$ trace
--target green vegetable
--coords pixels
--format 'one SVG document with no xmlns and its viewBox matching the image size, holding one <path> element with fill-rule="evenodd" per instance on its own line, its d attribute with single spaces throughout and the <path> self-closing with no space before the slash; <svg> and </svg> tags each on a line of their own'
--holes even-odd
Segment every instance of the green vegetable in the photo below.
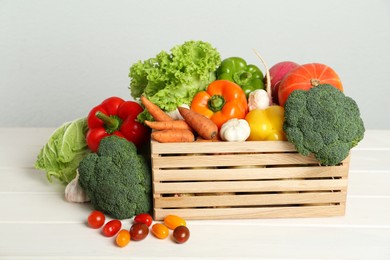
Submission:
<svg viewBox="0 0 390 260">
<path fill-rule="evenodd" d="M 234 82 L 240 86 L 244 91 L 248 98 L 249 93 L 257 89 L 264 89 L 263 74 L 257 66 L 253 65 L 248 65 L 245 60 L 239 57 L 229 57 L 231 58 L 224 59 L 221 64 L 217 70 L 217 79 L 223 79 L 228 80 Z"/>
<path fill-rule="evenodd" d="M 295 90 L 289 96 L 285 105 L 285 121 L 283 127 L 288 141 L 294 144 L 298 152 L 304 155 L 314 154 L 317 160 L 323 165 L 335 165 L 339 163 L 347 157 L 351 148 L 357 145 L 363 139 L 365 130 L 364 126 L 357 103 L 351 98 L 344 95 L 345 94 L 333 86 L 325 84 L 314 87 L 307 91 L 303 90 Z"/>
<path fill-rule="evenodd" d="M 131 142 L 117 136 L 112 135 L 102 139 L 99 146 L 97 153 L 92 153 L 86 156 L 79 164 L 79 184 L 85 191 L 90 199 L 95 209 L 106 213 L 115 218 L 122 219 L 129 218 L 140 213 L 145 213 L 151 211 L 151 173 L 148 161 L 141 155 L 137 154 L 136 146 Z"/>
<path fill-rule="evenodd" d="M 41 150 L 37 157 L 34 168 L 46 171 L 46 174 L 49 181 L 52 182 L 52 177 L 54 177 L 65 183 L 68 183 L 74 179 L 76 175 L 76 170 L 79 163 L 90 151 L 87 145 L 85 136 L 88 129 L 86 117 L 65 123 L 57 129 L 54 132 L 50 137 L 46 145 Z"/>
<path fill-rule="evenodd" d="M 167 112 L 173 111 L 180 105 L 186 104 L 190 105 L 192 99 L 196 93 L 206 88 L 208 84 L 216 79 L 215 72 L 221 61 L 219 52 L 208 43 L 200 41 L 188 41 L 181 45 L 178 45 L 172 48 L 170 53 L 162 51 L 154 58 L 148 59 L 142 62 L 140 61 L 131 66 L 129 76 L 131 78 L 130 87 L 132 97 L 136 99 L 144 94 L 152 102 Z M 150 115 L 146 110 L 137 117 L 142 123 L 145 119 L 152 120 Z"/>
</svg>

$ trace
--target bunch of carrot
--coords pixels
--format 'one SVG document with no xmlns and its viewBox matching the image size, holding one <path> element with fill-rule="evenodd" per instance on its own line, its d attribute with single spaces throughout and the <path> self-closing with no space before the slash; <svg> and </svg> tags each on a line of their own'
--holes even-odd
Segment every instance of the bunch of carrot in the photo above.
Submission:
<svg viewBox="0 0 390 260">
<path fill-rule="evenodd" d="M 144 106 L 156 121 L 151 121 L 145 120 L 145 124 L 153 130 L 151 136 L 155 140 L 159 142 L 194 142 L 197 134 L 202 138 L 208 140 L 216 139 L 218 135 L 218 128 L 214 122 L 202 115 L 189 109 L 181 107 L 178 108 L 179 112 L 184 120 L 174 119 L 153 103 L 144 96 L 141 96 L 141 101 Z"/>
</svg>

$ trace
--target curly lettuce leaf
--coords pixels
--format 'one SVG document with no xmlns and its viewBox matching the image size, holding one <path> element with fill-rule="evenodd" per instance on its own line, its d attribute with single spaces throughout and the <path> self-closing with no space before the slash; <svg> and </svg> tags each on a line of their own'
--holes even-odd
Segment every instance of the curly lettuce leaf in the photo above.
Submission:
<svg viewBox="0 0 390 260">
<path fill-rule="evenodd" d="M 130 71 L 129 76 L 131 80 L 130 84 L 131 96 L 136 99 L 145 94 L 150 100 L 164 110 L 168 112 L 174 110 L 180 105 L 185 104 L 190 105 L 193 98 L 196 93 L 206 88 L 208 84 L 215 80 L 215 72 L 221 61 L 220 54 L 210 43 L 199 41 L 188 41 L 181 45 L 178 45 L 172 48 L 170 53 L 162 51 L 153 58 L 143 61 L 139 61 L 130 67 Z M 145 110 L 138 118 L 146 118 L 150 117 Z"/>
</svg>

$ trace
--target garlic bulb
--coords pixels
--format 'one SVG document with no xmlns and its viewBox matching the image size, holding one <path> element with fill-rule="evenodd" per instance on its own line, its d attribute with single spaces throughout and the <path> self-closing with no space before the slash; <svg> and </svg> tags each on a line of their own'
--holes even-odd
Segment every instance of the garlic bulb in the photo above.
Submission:
<svg viewBox="0 0 390 260">
<path fill-rule="evenodd" d="M 220 130 L 220 136 L 222 140 L 231 141 L 244 141 L 249 137 L 251 129 L 248 123 L 245 119 L 241 119 L 233 118 L 225 122 L 222 126 Z"/>
<path fill-rule="evenodd" d="M 69 183 L 68 184 L 65 189 L 65 199 L 70 202 L 72 202 L 81 203 L 90 201 L 90 200 L 85 192 L 81 187 L 79 184 L 78 180 L 79 178 L 79 174 L 77 170 L 77 174 L 75 178 Z"/>
<path fill-rule="evenodd" d="M 255 109 L 266 109 L 270 104 L 270 99 L 268 93 L 263 89 L 257 89 L 249 94 L 248 101 L 248 105 L 249 111 L 251 111 Z"/>
</svg>

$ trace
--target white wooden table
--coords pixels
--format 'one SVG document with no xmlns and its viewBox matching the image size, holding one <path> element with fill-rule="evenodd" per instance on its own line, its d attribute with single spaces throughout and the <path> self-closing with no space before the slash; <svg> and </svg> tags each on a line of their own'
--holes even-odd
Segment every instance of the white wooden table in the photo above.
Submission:
<svg viewBox="0 0 390 260">
<path fill-rule="evenodd" d="M 369 130 L 360 145 L 352 150 L 346 215 L 342 217 L 318 218 L 193 221 L 187 221 L 192 236 L 187 243 L 179 245 L 169 239 L 159 240 L 150 235 L 144 240 L 137 242 L 132 241 L 126 248 L 116 248 L 113 238 L 106 238 L 96 230 L 87 227 L 86 220 L 91 210 L 90 204 L 72 204 L 64 200 L 64 186 L 58 183 L 49 184 L 44 173 L 33 168 L 36 156 L 54 129 L 42 128 L 0 128 L 0 259 L 128 259 L 132 258 L 145 259 L 303 259 L 390 259 L 390 130 Z M 124 220 L 123 228 L 129 228 L 131 224 L 130 220 Z"/>
</svg>

